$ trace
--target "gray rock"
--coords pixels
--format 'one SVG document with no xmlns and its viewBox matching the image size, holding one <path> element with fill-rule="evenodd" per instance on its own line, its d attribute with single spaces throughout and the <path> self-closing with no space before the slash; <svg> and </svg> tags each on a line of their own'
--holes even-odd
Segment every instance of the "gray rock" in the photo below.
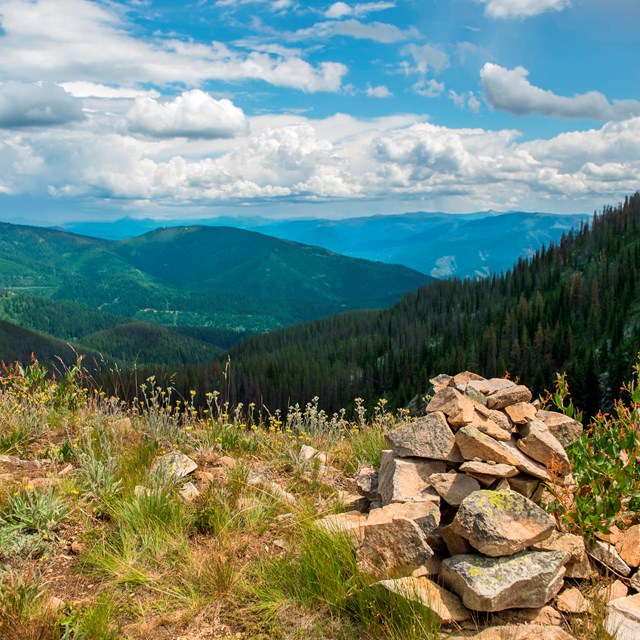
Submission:
<svg viewBox="0 0 640 640">
<path fill-rule="evenodd" d="M 569 557 L 568 553 L 560 551 L 543 552 L 523 551 L 513 556 L 498 558 L 489 558 L 477 555 L 459 555 L 442 561 L 440 576 L 445 586 L 452 590 L 462 598 L 463 603 L 467 608 L 477 611 L 493 612 L 513 608 L 535 608 L 542 607 L 558 593 L 562 586 L 565 570 L 564 565 Z"/>
<path fill-rule="evenodd" d="M 355 476 L 356 483 L 359 493 L 369 500 L 374 502 L 377 498 L 378 494 L 378 473 L 373 467 L 362 467 Z"/>
<path fill-rule="evenodd" d="M 544 540 L 533 545 L 532 548 L 539 551 L 552 551 L 559 550 L 568 552 L 570 555 L 570 559 L 567 564 L 565 577 L 577 579 L 585 579 L 590 577 L 593 573 L 587 554 L 584 539 L 580 536 L 574 534 L 566 533 L 554 530 L 550 536 Z"/>
<path fill-rule="evenodd" d="M 620 556 L 613 545 L 597 539 L 587 541 L 587 551 L 590 556 L 610 569 L 621 576 L 626 577 L 630 575 L 632 571 Z"/>
<path fill-rule="evenodd" d="M 482 553 L 491 556 L 504 556 L 511 555 L 549 537 L 555 528 L 554 518 L 530 500 L 515 492 L 509 491 L 491 491 L 481 490 L 470 495 L 462 502 L 451 525 L 452 530 L 469 541 L 472 546 Z"/>
<path fill-rule="evenodd" d="M 536 417 L 546 424 L 552 434 L 556 437 L 563 447 L 567 447 L 575 442 L 581 435 L 583 431 L 583 427 L 581 423 L 561 413 L 543 410 L 538 410 Z"/>
<path fill-rule="evenodd" d="M 457 506 L 470 494 L 480 489 L 479 482 L 463 473 L 449 472 L 451 473 L 436 473 L 431 475 L 429 479 L 430 484 L 447 503 L 453 506 Z"/>
<path fill-rule="evenodd" d="M 605 623 L 606 630 L 617 640 L 637 640 L 640 636 L 640 594 L 615 600 L 608 604 L 608 614 Z"/>
<path fill-rule="evenodd" d="M 493 394 L 505 389 L 511 388 L 516 386 L 513 381 L 503 378 L 493 378 L 488 380 L 476 381 L 470 381 L 467 385 L 467 389 L 471 388 L 478 391 L 486 396 Z"/>
<path fill-rule="evenodd" d="M 438 411 L 430 413 L 415 421 L 406 423 L 384 436 L 388 445 L 396 455 L 403 457 L 413 457 L 460 462 L 462 458 L 455 443 L 455 437 L 447 422 L 444 413 Z"/>
<path fill-rule="evenodd" d="M 172 451 L 159 458 L 153 466 L 152 471 L 163 474 L 170 478 L 179 479 L 192 473 L 199 467 L 191 458 L 179 451 Z"/>
<path fill-rule="evenodd" d="M 384 450 L 381 454 L 381 464 L 378 479 L 378 491 L 383 505 L 399 502 L 439 501 L 439 496 L 430 484 L 429 479 L 433 473 L 443 473 L 446 469 L 446 463 L 439 461 L 432 461 L 416 458 L 399 458 L 390 450 Z"/>
</svg>

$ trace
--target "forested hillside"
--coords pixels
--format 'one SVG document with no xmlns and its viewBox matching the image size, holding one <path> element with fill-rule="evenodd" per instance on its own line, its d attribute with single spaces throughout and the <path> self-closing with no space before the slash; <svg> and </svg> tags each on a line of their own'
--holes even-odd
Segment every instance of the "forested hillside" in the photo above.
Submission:
<svg viewBox="0 0 640 640">
<path fill-rule="evenodd" d="M 432 374 L 470 369 L 491 377 L 513 370 L 538 393 L 552 386 L 556 371 L 567 370 L 576 402 L 590 414 L 600 406 L 609 407 L 640 348 L 640 316 L 638 271 L 640 264 L 640 194 L 636 194 L 617 207 L 607 207 L 587 225 L 564 236 L 558 244 L 542 250 L 531 260 L 521 260 L 506 274 L 481 281 L 441 281 L 410 294 L 392 308 L 378 312 L 354 312 L 252 338 L 230 350 L 231 373 L 223 377 L 224 360 L 206 369 L 183 371 L 177 380 L 203 389 L 218 385 L 232 401 L 263 400 L 270 409 L 320 396 L 322 406 L 332 411 L 351 402 L 358 395 L 370 401 L 385 395 L 394 406 L 405 405 L 416 393 L 426 391 Z"/>
</svg>

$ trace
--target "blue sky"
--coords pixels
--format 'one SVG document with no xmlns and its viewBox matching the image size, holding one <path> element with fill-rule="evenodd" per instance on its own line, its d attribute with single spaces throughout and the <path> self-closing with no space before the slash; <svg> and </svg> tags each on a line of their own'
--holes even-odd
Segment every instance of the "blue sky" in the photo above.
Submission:
<svg viewBox="0 0 640 640">
<path fill-rule="evenodd" d="M 381 0 L 362 2 L 298 2 L 294 0 L 200 0 L 189 4 L 163 1 L 93 2 L 87 0 L 0 0 L 0 218 L 42 224 L 123 217 L 192 218 L 229 214 L 242 215 L 340 217 L 419 210 L 460 212 L 490 209 L 589 212 L 636 190 L 640 173 L 640 3 L 630 0 Z"/>
</svg>

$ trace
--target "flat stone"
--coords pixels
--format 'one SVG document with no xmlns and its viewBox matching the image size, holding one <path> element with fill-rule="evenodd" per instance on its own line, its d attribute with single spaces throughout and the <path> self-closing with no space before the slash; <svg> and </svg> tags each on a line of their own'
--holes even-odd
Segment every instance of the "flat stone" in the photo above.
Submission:
<svg viewBox="0 0 640 640">
<path fill-rule="evenodd" d="M 449 423 L 454 426 L 464 425 L 469 423 L 473 420 L 474 414 L 474 403 L 468 398 L 452 387 L 447 387 L 436 392 L 436 393 L 427 406 L 427 413 L 438 412 L 444 413 L 449 419 Z"/>
<path fill-rule="evenodd" d="M 460 462 L 462 458 L 455 443 L 455 437 L 448 424 L 444 413 L 436 411 L 414 421 L 405 423 L 384 436 L 388 445 L 398 457 L 413 457 Z"/>
<path fill-rule="evenodd" d="M 464 607 L 458 596 L 444 589 L 434 582 L 425 577 L 406 577 L 394 580 L 384 580 L 376 584 L 411 601 L 417 602 L 429 610 L 441 624 L 448 624 L 468 620 L 471 616 L 469 610 Z"/>
<path fill-rule="evenodd" d="M 500 442 L 470 426 L 460 428 L 456 434 L 456 443 L 464 459 L 469 460 L 493 461 L 514 466 L 518 466 L 518 458 L 506 447 L 504 442 Z"/>
<path fill-rule="evenodd" d="M 486 406 L 486 397 L 480 392 L 472 388 L 467 385 L 463 393 L 463 395 L 471 400 L 476 403 L 481 405 Z"/>
<path fill-rule="evenodd" d="M 366 521 L 366 526 L 401 518 L 411 520 L 417 523 L 427 536 L 433 533 L 438 527 L 440 523 L 440 511 L 438 503 L 427 501 L 428 502 L 404 503 L 396 503 L 384 506 L 384 507 L 371 510 Z"/>
<path fill-rule="evenodd" d="M 378 492 L 378 471 L 371 467 L 364 467 L 357 472 L 355 480 L 358 490 L 363 496 L 372 501 L 376 500 Z"/>
<path fill-rule="evenodd" d="M 510 434 L 514 426 L 507 414 L 503 413 L 502 411 L 496 410 L 489 410 L 489 417 L 503 430 Z"/>
<path fill-rule="evenodd" d="M 486 379 L 484 377 L 476 373 L 469 371 L 465 371 L 455 375 L 449 382 L 449 386 L 453 387 L 457 389 L 462 392 L 464 392 L 468 383 L 472 381 L 482 381 Z"/>
<path fill-rule="evenodd" d="M 488 628 L 478 634 L 471 636 L 465 636 L 464 640 L 574 640 L 576 638 L 557 626 L 551 626 L 547 627 L 543 626 L 526 624 L 528 625 L 508 625 Z M 449 640 L 463 640 L 461 636 L 453 636 Z"/>
<path fill-rule="evenodd" d="M 620 556 L 613 545 L 596 539 L 587 542 L 587 551 L 590 556 L 610 569 L 621 576 L 626 577 L 630 575 L 632 570 L 624 561 Z"/>
<path fill-rule="evenodd" d="M 487 407 L 491 409 L 502 409 L 508 406 L 521 402 L 530 402 L 532 398 L 531 392 L 525 385 L 515 385 L 500 390 L 487 396 Z"/>
<path fill-rule="evenodd" d="M 474 479 L 463 473 L 454 473 L 435 473 L 430 476 L 429 481 L 433 487 L 444 500 L 449 504 L 453 506 L 457 506 L 470 494 L 480 489 L 479 483 Z"/>
<path fill-rule="evenodd" d="M 517 440 L 515 438 L 511 438 L 511 440 L 500 443 L 509 451 L 516 460 L 515 466 L 522 472 L 529 475 L 544 481 L 549 481 L 550 477 L 549 473 L 545 467 L 530 458 L 521 451 L 516 444 Z"/>
<path fill-rule="evenodd" d="M 601 587 L 596 590 L 596 597 L 606 603 L 622 598 L 628 597 L 629 590 L 627 586 L 619 580 L 616 580 L 609 585 Z"/>
<path fill-rule="evenodd" d="M 433 461 L 416 458 L 403 458 L 397 457 L 392 450 L 383 450 L 381 454 L 381 464 L 378 479 L 378 491 L 383 505 L 399 502 L 439 501 L 439 496 L 428 480 L 433 473 L 442 473 L 446 471 L 446 464 L 442 461 Z"/>
<path fill-rule="evenodd" d="M 468 473 L 468 475 L 477 481 L 482 487 L 487 488 L 492 487 L 496 482 L 496 477 L 477 473 Z"/>
<path fill-rule="evenodd" d="M 521 474 L 508 479 L 509 486 L 513 490 L 528 498 L 532 498 L 532 497 L 541 482 L 538 479 L 525 474 Z"/>
<path fill-rule="evenodd" d="M 561 551 L 545 552 L 523 551 L 515 555 L 507 557 L 493 558 L 477 555 L 458 555 L 443 561 L 440 576 L 445 586 L 451 589 L 462 598 L 462 602 L 467 608 L 477 611 L 493 612 L 513 608 L 538 608 L 544 605 L 555 596 L 562 587 L 565 570 L 564 565 L 570 555 Z"/>
<path fill-rule="evenodd" d="M 354 494 L 340 490 L 337 495 L 338 500 L 343 508 L 347 511 L 351 511 L 355 510 L 361 512 L 366 511 L 370 503 L 367 498 L 358 494 Z"/>
<path fill-rule="evenodd" d="M 521 402 L 505 407 L 504 410 L 514 424 L 524 424 L 536 418 L 537 410 L 533 405 L 527 402 Z"/>
<path fill-rule="evenodd" d="M 547 605 L 542 607 L 533 609 L 511 609 L 496 613 L 492 618 L 492 622 L 498 620 L 501 624 L 514 623 L 548 626 L 560 626 L 563 621 L 563 616 L 555 609 L 551 606 Z"/>
<path fill-rule="evenodd" d="M 426 564 L 434 554 L 428 543 L 424 530 L 416 520 L 410 518 L 397 507 L 435 507 L 435 505 L 425 504 L 421 505 L 390 505 L 372 511 L 361 529 L 361 537 L 356 548 L 356 557 L 358 565 L 362 571 L 378 579 L 390 578 L 402 573 L 408 573 Z"/>
<path fill-rule="evenodd" d="M 471 545 L 483 554 L 494 557 L 511 555 L 549 537 L 555 528 L 555 522 L 552 516 L 530 500 L 515 492 L 509 491 L 491 491 L 481 490 L 470 495 L 462 502 L 451 525 L 452 530 L 469 541 Z"/>
<path fill-rule="evenodd" d="M 448 386 L 453 377 L 447 374 L 440 374 L 435 377 L 430 379 L 429 381 L 433 386 L 438 387 L 444 387 Z"/>
<path fill-rule="evenodd" d="M 516 443 L 518 447 L 522 451 L 528 456 L 543 465 L 548 469 L 553 469 L 556 473 L 556 475 L 565 476 L 571 471 L 571 467 L 568 457 L 564 448 L 542 421 L 534 419 L 521 426 L 520 431 L 521 438 Z"/>
<path fill-rule="evenodd" d="M 554 530 L 550 536 L 544 540 L 533 545 L 532 548 L 539 551 L 546 551 L 561 550 L 570 553 L 570 559 L 566 566 L 566 572 L 565 577 L 569 578 L 582 579 L 588 578 L 592 575 L 593 571 L 589 562 L 584 540 L 581 536 Z"/>
<path fill-rule="evenodd" d="M 559 441 L 564 447 L 568 447 L 581 437 L 583 430 L 583 425 L 579 422 L 561 413 L 543 410 L 538 410 L 536 417 L 547 425 L 550 431 Z"/>
<path fill-rule="evenodd" d="M 179 451 L 171 451 L 158 459 L 152 467 L 152 471 L 165 474 L 169 477 L 176 479 L 184 477 L 194 472 L 199 467 L 193 460 L 183 453 Z"/>
<path fill-rule="evenodd" d="M 491 464 L 483 462 L 471 461 L 467 461 L 460 466 L 460 470 L 466 473 L 477 473 L 498 478 L 509 478 L 518 475 L 518 470 L 515 466 L 504 464 Z"/>
<path fill-rule="evenodd" d="M 183 501 L 187 502 L 191 502 L 200 496 L 200 492 L 194 484 L 190 482 L 186 482 L 180 489 L 179 494 Z"/>
<path fill-rule="evenodd" d="M 606 630 L 617 640 L 638 640 L 640 637 L 640 594 L 612 601 L 608 605 L 608 614 L 605 623 Z"/>
<path fill-rule="evenodd" d="M 332 514 L 315 521 L 315 525 L 330 533 L 348 533 L 352 539 L 359 544 L 362 538 L 362 533 L 367 517 L 358 511 L 353 511 L 337 514 Z"/>
<path fill-rule="evenodd" d="M 626 564 L 632 568 L 636 568 L 640 566 L 640 525 L 635 525 L 622 532 L 616 544 L 616 549 Z"/>
<path fill-rule="evenodd" d="M 505 389 L 515 387 L 516 385 L 513 381 L 503 378 L 491 378 L 491 379 L 479 381 L 471 381 L 467 384 L 467 388 L 471 388 L 480 392 L 485 396 L 494 394 Z"/>
<path fill-rule="evenodd" d="M 494 419 L 499 412 L 487 409 L 484 406 L 474 403 L 474 414 L 473 419 L 469 424 L 485 434 L 497 440 L 509 440 L 511 436 L 511 432 L 510 428 L 505 429 L 503 421 Z"/>
<path fill-rule="evenodd" d="M 559 610 L 568 613 L 576 614 L 577 613 L 584 613 L 589 610 L 589 604 L 587 600 L 577 588 L 573 587 L 565 590 L 559 594 L 556 600 L 556 605 Z"/>
</svg>

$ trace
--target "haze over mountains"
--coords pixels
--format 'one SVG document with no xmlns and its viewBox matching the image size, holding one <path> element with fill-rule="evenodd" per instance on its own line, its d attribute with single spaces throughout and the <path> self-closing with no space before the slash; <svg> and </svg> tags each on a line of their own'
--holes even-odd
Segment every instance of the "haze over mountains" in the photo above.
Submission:
<svg viewBox="0 0 640 640">
<path fill-rule="evenodd" d="M 225 217 L 191 221 L 138 219 L 126 218 L 110 223 L 104 222 L 68 223 L 63 227 L 70 231 L 100 238 L 119 239 L 136 236 L 156 228 L 161 225 L 170 227 L 191 224 L 240 227 L 276 237 L 319 246 L 348 256 L 394 264 L 401 264 L 434 277 L 482 277 L 501 272 L 511 267 L 518 258 L 531 256 L 544 245 L 559 239 L 562 233 L 577 226 L 589 216 L 583 215 L 517 212 L 501 213 L 487 211 L 467 214 L 454 214 L 417 212 L 395 215 L 381 215 L 343 219 L 276 220 L 256 217 Z"/>
</svg>

